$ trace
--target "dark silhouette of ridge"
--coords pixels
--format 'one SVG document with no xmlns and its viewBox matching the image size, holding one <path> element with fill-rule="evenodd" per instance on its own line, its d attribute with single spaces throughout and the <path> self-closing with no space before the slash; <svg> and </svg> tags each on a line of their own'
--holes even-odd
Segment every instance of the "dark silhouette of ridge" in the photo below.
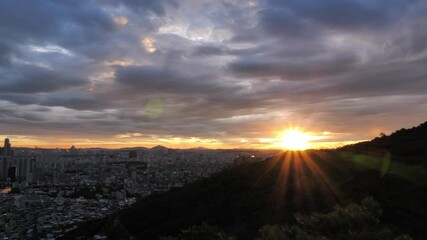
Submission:
<svg viewBox="0 0 427 240">
<path fill-rule="evenodd" d="M 423 148 L 418 148 L 427 145 L 427 122 L 425 122 L 413 128 L 407 129 L 403 128 L 394 132 L 388 136 L 386 135 L 376 138 L 370 141 L 361 142 L 343 147 L 344 148 L 350 148 L 355 149 L 359 148 L 361 149 L 365 148 L 380 149 L 386 149 L 392 151 L 396 154 L 403 154 L 400 152 L 394 150 L 399 149 L 406 149 L 403 153 L 407 152 L 409 154 L 426 153 L 427 149 Z"/>
<path fill-rule="evenodd" d="M 427 160 L 419 156 L 427 155 L 427 122 L 425 122 L 415 127 L 407 129 L 403 128 L 394 132 L 388 136 L 378 137 L 370 141 L 362 142 L 351 145 L 345 146 L 339 149 L 340 150 L 359 152 L 370 154 L 388 153 L 397 161 L 403 161 L 407 164 L 416 165 L 422 165 L 423 167 L 427 167 Z"/>
</svg>

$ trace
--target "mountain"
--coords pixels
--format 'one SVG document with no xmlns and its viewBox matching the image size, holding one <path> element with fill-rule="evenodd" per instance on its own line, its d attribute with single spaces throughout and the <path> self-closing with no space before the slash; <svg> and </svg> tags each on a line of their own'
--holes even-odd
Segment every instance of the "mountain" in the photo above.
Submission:
<svg viewBox="0 0 427 240">
<path fill-rule="evenodd" d="M 120 148 L 120 150 L 133 151 L 144 151 L 149 150 L 149 148 L 143 147 L 128 147 L 124 148 Z"/>
<path fill-rule="evenodd" d="M 168 151 L 169 149 L 163 146 L 159 145 L 156 146 L 151 148 L 152 151 Z"/>
<path fill-rule="evenodd" d="M 283 152 L 265 161 L 245 164 L 228 169 L 201 180 L 162 194 L 152 195 L 142 199 L 132 206 L 107 219 L 92 224 L 87 224 L 70 235 L 70 239 L 77 236 L 88 235 L 101 231 L 108 233 L 111 238 L 126 239 L 131 236 L 141 239 L 156 239 L 160 236 L 176 236 L 180 230 L 205 222 L 215 226 L 239 239 L 254 239 L 259 229 L 268 224 L 294 224 L 300 214 L 323 213 L 331 211 L 337 206 L 344 206 L 353 202 L 358 202 L 370 195 L 379 203 L 383 210 L 381 221 L 395 232 L 409 234 L 415 239 L 423 239 L 427 232 L 425 225 L 427 214 L 425 203 L 427 196 L 427 137 L 426 132 L 427 122 L 411 129 L 403 129 L 387 136 L 333 150 L 316 150 L 300 152 Z"/>
<path fill-rule="evenodd" d="M 394 132 L 388 136 L 377 137 L 371 141 L 357 143 L 357 144 L 346 146 L 340 149 L 344 150 L 361 152 L 372 153 L 387 152 L 398 160 L 402 157 L 406 164 L 420 164 L 424 166 L 422 167 L 427 167 L 427 162 L 423 158 L 410 156 L 418 156 L 427 155 L 427 122 L 425 122 L 416 127 L 408 129 L 403 128 Z"/>
</svg>

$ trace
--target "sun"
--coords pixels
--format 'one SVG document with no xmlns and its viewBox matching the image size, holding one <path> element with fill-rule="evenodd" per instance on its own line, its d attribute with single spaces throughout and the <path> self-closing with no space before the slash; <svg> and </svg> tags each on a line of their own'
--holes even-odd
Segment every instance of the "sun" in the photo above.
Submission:
<svg viewBox="0 0 427 240">
<path fill-rule="evenodd" d="M 278 138 L 278 146 L 279 146 L 284 149 L 289 150 L 305 150 L 311 147 L 310 141 L 313 137 L 309 134 L 304 132 L 297 129 L 289 129 L 284 131 L 282 135 Z"/>
</svg>

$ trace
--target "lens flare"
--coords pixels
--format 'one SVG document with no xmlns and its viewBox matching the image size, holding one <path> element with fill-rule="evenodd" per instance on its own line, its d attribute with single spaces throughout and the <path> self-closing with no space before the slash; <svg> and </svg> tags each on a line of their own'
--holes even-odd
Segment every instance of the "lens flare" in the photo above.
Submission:
<svg viewBox="0 0 427 240">
<path fill-rule="evenodd" d="M 159 118 L 163 113 L 163 101 L 159 99 L 150 99 L 147 103 L 145 107 L 145 112 L 149 118 L 156 119 L 154 118 Z"/>
</svg>

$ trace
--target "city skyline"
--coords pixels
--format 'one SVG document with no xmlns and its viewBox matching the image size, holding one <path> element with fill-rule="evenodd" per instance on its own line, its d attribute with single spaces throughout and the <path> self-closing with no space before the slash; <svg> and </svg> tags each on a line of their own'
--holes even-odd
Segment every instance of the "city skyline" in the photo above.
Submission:
<svg viewBox="0 0 427 240">
<path fill-rule="evenodd" d="M 5 0 L 0 4 L 0 139 L 11 138 L 15 147 L 69 148 L 72 144 L 79 148 L 103 147 L 108 148 L 165 146 L 172 148 L 275 148 L 283 146 L 284 135 L 288 130 L 299 129 L 311 148 L 332 148 L 359 141 L 372 139 L 383 133 L 388 134 L 400 128 L 418 125 L 427 119 L 427 69 L 424 64 L 427 57 L 427 5 L 426 1 L 383 0 L 379 1 L 353 0 L 344 3 L 339 0 L 244 1 L 238 0 L 216 1 L 129 1 L 121 0 L 95 1 L 32 1 L 20 2 Z"/>
</svg>

